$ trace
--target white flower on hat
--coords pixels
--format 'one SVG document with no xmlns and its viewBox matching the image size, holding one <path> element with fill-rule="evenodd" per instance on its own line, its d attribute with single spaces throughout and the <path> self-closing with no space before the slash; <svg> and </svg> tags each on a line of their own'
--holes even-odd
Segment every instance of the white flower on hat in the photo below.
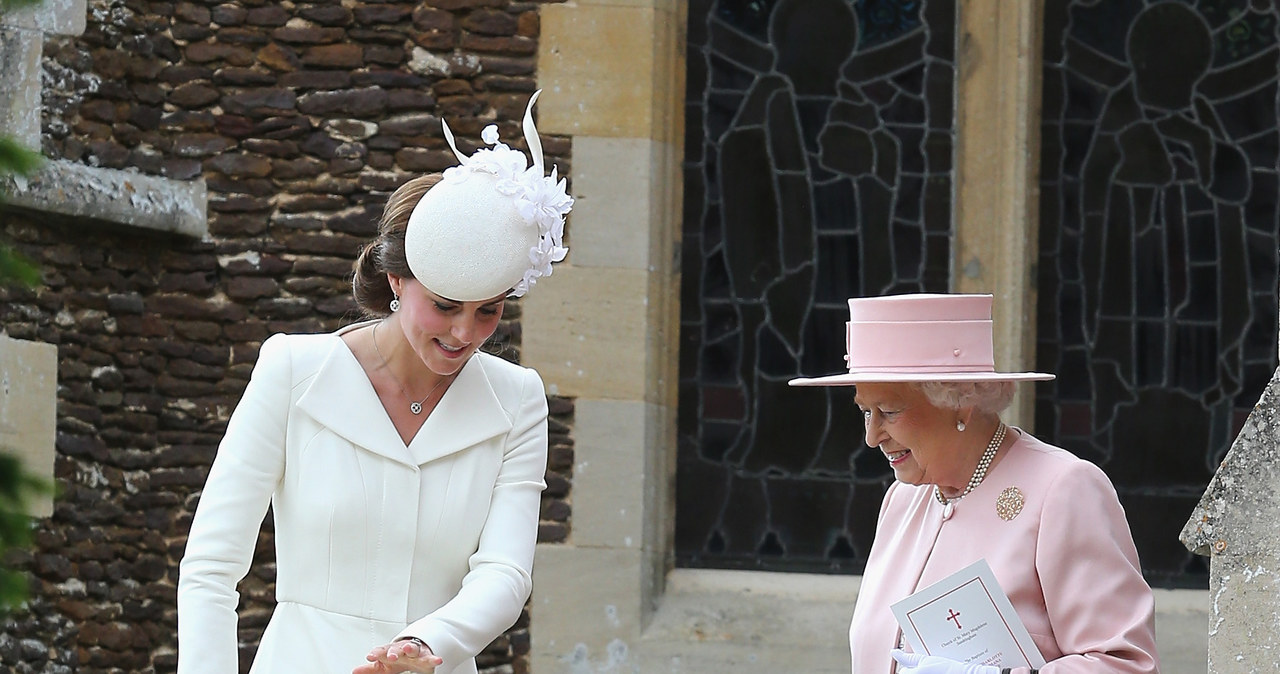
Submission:
<svg viewBox="0 0 1280 674">
<path fill-rule="evenodd" d="M 523 153 L 512 149 L 507 145 L 498 141 L 498 131 L 496 125 L 487 125 L 482 132 L 482 140 L 493 147 L 479 149 L 463 163 L 445 170 L 445 178 L 464 179 L 468 171 L 487 173 L 500 179 L 499 188 L 504 194 L 515 195 L 522 193 L 522 174 L 527 173 L 528 161 Z M 449 135 L 450 146 L 457 152 L 451 135 Z"/>
<path fill-rule="evenodd" d="M 566 193 L 566 182 L 563 178 L 557 182 L 556 168 L 553 167 L 551 175 L 544 180 L 541 175 L 527 176 L 521 181 L 524 188 L 517 205 L 521 215 L 531 222 L 535 222 L 545 231 L 550 231 L 558 225 L 562 230 L 565 215 L 571 208 L 573 201 Z M 535 168 L 529 168 L 526 173 L 534 172 L 541 173 Z"/>
</svg>

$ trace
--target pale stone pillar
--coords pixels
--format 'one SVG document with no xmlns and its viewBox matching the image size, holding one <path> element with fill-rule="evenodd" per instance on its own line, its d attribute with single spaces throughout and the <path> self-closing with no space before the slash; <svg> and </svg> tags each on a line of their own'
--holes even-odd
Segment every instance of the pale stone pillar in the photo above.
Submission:
<svg viewBox="0 0 1280 674">
<path fill-rule="evenodd" d="M 28 149 L 38 149 L 40 132 L 40 62 L 43 34 L 37 31 L 17 29 L 0 25 L 0 134 L 9 137 Z"/>
<path fill-rule="evenodd" d="M 38 477 L 52 485 L 54 472 L 56 428 L 57 376 L 57 347 L 50 344 L 12 339 L 0 331 L 0 451 L 16 456 L 28 474 Z M 52 514 L 52 493 L 46 493 L 28 503 L 28 516 L 46 517 Z"/>
<path fill-rule="evenodd" d="M 1208 671 L 1212 674 L 1260 674 L 1280 671 L 1280 587 L 1276 574 L 1280 572 L 1280 369 L 1276 372 L 1214 476 L 1179 537 L 1191 551 L 1210 557 Z"/>
<path fill-rule="evenodd" d="M 86 0 L 46 0 L 41 3 L 27 8 L 0 13 L 0 135 L 7 135 L 29 149 L 38 150 L 40 142 L 41 81 L 40 74 L 42 48 L 45 34 L 77 35 L 83 32 L 86 24 Z"/>
<path fill-rule="evenodd" d="M 996 366 L 1016 371 L 1035 369 L 1036 280 L 1033 271 L 1038 253 L 1038 229 L 1043 0 L 960 0 L 957 10 L 956 132 L 954 217 L 955 237 L 951 287 L 953 291 L 994 293 Z M 1034 389 L 1021 385 L 1005 420 L 1029 430 L 1033 425 Z"/>
<path fill-rule="evenodd" d="M 541 10 L 539 127 L 544 133 L 572 135 L 572 193 L 577 201 L 567 227 L 569 258 L 523 302 L 523 363 L 539 369 L 551 393 L 575 398 L 571 538 L 566 543 L 539 545 L 534 573 L 532 667 L 538 673 L 634 668 L 640 634 L 649 619 L 673 557 L 674 493 L 680 217 L 682 185 L 685 5 L 684 0 L 580 0 L 574 3 L 544 5 Z"/>
</svg>

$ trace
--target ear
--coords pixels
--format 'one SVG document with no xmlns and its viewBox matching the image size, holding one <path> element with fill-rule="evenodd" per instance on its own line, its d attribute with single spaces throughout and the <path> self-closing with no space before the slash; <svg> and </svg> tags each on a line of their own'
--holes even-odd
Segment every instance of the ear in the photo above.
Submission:
<svg viewBox="0 0 1280 674">
<path fill-rule="evenodd" d="M 402 294 L 404 279 L 392 273 L 387 272 L 387 279 L 393 293 L 398 296 Z"/>
<path fill-rule="evenodd" d="M 963 423 L 966 427 L 970 425 L 974 414 L 974 408 L 971 407 L 956 408 L 956 423 Z"/>
</svg>

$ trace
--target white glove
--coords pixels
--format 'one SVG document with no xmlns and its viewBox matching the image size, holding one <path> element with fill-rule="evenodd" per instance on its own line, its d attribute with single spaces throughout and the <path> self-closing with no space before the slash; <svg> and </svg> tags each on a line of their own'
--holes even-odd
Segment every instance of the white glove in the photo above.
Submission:
<svg viewBox="0 0 1280 674">
<path fill-rule="evenodd" d="M 968 665 L 946 658 L 905 652 L 895 648 L 890 654 L 899 664 L 898 674 L 1001 674 L 1000 668 L 992 666 L 980 665 Z"/>
</svg>

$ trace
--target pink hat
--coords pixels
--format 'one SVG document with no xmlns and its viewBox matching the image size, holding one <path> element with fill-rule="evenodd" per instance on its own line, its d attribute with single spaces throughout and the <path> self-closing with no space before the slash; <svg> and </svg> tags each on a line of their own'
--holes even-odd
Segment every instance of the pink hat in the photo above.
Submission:
<svg viewBox="0 0 1280 674">
<path fill-rule="evenodd" d="M 849 299 L 850 315 L 846 334 L 848 373 L 812 378 L 797 378 L 788 383 L 793 386 L 844 386 L 867 382 L 923 382 L 936 381 L 957 382 L 1051 380 L 1056 375 L 1036 372 L 1005 373 L 995 372 L 992 333 L 992 296 L 988 294 L 909 294 L 893 296 Z"/>
</svg>

